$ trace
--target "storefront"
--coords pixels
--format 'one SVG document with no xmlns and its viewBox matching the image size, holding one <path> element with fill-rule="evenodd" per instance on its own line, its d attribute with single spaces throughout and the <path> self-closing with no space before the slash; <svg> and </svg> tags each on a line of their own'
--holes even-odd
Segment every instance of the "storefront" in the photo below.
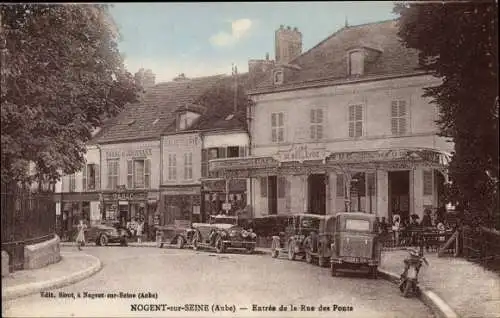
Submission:
<svg viewBox="0 0 500 318">
<path fill-rule="evenodd" d="M 58 214 L 56 210 L 57 223 L 58 223 L 62 240 L 71 239 L 71 234 L 81 218 L 85 222 L 90 225 L 100 222 L 99 207 L 99 193 L 62 193 L 58 195 L 60 209 Z"/>
<path fill-rule="evenodd" d="M 101 196 L 102 206 L 104 207 L 102 211 L 102 219 L 106 221 L 125 223 L 133 218 L 142 219 L 146 222 L 150 219 L 156 210 L 158 197 L 158 192 L 146 191 L 141 191 L 121 190 L 123 191 L 111 192 L 103 192 Z"/>
<path fill-rule="evenodd" d="M 227 183 L 225 179 L 219 178 L 212 179 L 208 179 L 202 180 L 202 197 L 203 199 L 201 209 L 202 220 L 207 220 L 209 215 L 213 215 L 221 213 L 224 210 L 223 205 L 226 201 L 230 203 L 231 208 L 227 213 L 234 213 L 234 211 L 243 209 L 247 204 L 247 179 L 241 179 L 235 178 L 229 179 Z"/>
<path fill-rule="evenodd" d="M 162 203 L 162 207 L 160 210 L 160 225 L 173 224 L 175 220 L 189 220 L 193 222 L 200 222 L 201 220 L 200 208 L 201 204 L 200 192 L 201 190 L 200 186 L 194 185 L 184 186 L 179 185 L 175 186 L 162 186 L 161 193 Z"/>
<path fill-rule="evenodd" d="M 250 177 L 252 181 L 250 202 L 256 215 L 299 213 L 334 214 L 341 211 L 358 211 L 376 214 L 381 217 L 389 218 L 395 213 L 403 215 L 417 214 L 421 217 L 425 208 L 435 209 L 441 204 L 439 195 L 446 180 L 446 165 L 449 159 L 446 154 L 431 149 L 399 149 L 353 152 L 331 152 L 323 148 L 313 148 L 306 145 L 299 145 L 277 153 L 273 156 L 219 159 L 211 160 L 209 165 L 210 171 L 224 171 L 226 178 L 241 178 Z"/>
</svg>

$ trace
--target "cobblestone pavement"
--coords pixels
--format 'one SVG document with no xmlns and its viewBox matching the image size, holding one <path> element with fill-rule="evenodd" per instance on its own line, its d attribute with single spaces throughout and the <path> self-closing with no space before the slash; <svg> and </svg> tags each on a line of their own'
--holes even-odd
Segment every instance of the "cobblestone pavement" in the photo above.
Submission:
<svg viewBox="0 0 500 318">
<path fill-rule="evenodd" d="M 419 279 L 421 286 L 431 289 L 443 299 L 460 317 L 482 317 L 486 318 L 495 317 L 500 317 L 500 277 L 495 273 L 484 269 L 478 265 L 467 261 L 461 258 L 447 257 L 438 258 L 436 253 L 426 253 L 425 256 L 429 263 L 429 266 L 423 266 L 420 272 Z M 402 271 L 404 258 L 409 254 L 402 250 L 398 251 L 383 252 L 381 268 L 399 275 Z"/>
<path fill-rule="evenodd" d="M 272 258 L 268 255 L 218 254 L 206 251 L 126 247 L 87 247 L 84 252 L 99 257 L 103 264 L 102 270 L 84 281 L 53 291 L 55 298 L 44 298 L 37 294 L 5 302 L 3 310 L 6 316 L 68 317 L 91 316 L 177 317 L 181 316 L 200 317 L 224 316 L 229 317 L 362 317 L 432 317 L 432 312 L 416 298 L 404 299 L 394 285 L 381 279 L 373 280 L 359 274 L 348 274 L 338 277 L 331 277 L 328 269 L 307 264 L 303 262 Z M 133 305 L 162 304 L 183 306 L 191 303 L 209 305 L 208 312 L 168 311 L 132 311 Z M 141 292 L 157 293 L 158 299 L 106 298 L 108 294 L 121 293 L 137 294 Z M 212 312 L 212 304 L 235 306 L 236 312 Z M 277 311 L 254 311 L 253 305 L 262 306 L 274 306 Z M 105 298 L 82 298 L 85 293 L 103 293 Z M 75 298 L 58 298 L 59 292 L 74 294 Z M 333 311 L 334 305 L 344 306 L 347 311 Z M 330 308 L 331 312 L 319 311 L 320 304 Z M 278 312 L 280 304 L 289 309 L 285 312 Z M 313 311 L 307 311 L 301 305 L 315 307 Z M 292 311 L 290 305 L 296 306 L 297 311 Z M 138 306 L 136 308 L 161 309 Z"/>
</svg>

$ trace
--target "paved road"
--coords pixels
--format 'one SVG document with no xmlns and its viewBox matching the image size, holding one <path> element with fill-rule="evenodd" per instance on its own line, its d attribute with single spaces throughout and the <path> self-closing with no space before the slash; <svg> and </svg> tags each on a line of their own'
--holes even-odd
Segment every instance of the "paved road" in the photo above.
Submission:
<svg viewBox="0 0 500 318">
<path fill-rule="evenodd" d="M 52 291 L 57 298 L 44 298 L 37 294 L 6 302 L 3 306 L 7 316 L 68 317 L 89 316 L 198 317 L 224 316 L 229 317 L 319 317 L 432 317 L 431 311 L 417 299 L 403 299 L 395 286 L 381 279 L 374 280 L 353 274 L 332 278 L 327 268 L 321 268 L 298 261 L 292 262 L 285 259 L 273 259 L 267 255 L 226 254 L 220 255 L 210 252 L 186 250 L 126 247 L 88 247 L 83 251 L 98 257 L 103 261 L 103 269 L 92 277 L 73 285 Z M 157 294 L 157 298 L 120 298 L 120 292 L 131 294 L 148 293 Z M 192 309 L 207 310 L 210 312 L 178 310 L 177 306 L 185 309 L 185 304 L 200 304 Z M 220 305 L 220 309 L 232 309 L 236 312 L 227 311 L 212 312 L 212 304 Z M 83 298 L 85 292 L 92 294 L 103 294 L 104 298 Z M 57 297 L 59 292 L 74 294 L 75 299 Z M 319 311 L 320 304 L 331 311 Z M 117 294 L 116 298 L 105 298 L 109 295 Z M 287 312 L 279 311 L 281 304 Z M 149 304 L 162 305 L 148 307 Z"/>
</svg>

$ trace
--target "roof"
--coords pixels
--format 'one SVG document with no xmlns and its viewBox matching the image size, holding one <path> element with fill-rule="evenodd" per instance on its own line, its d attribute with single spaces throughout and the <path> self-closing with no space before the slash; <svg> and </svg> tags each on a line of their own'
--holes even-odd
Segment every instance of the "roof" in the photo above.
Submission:
<svg viewBox="0 0 500 318">
<path fill-rule="evenodd" d="M 163 131 L 175 122 L 175 111 L 181 107 L 191 107 L 200 96 L 207 90 L 223 78 L 229 77 L 225 75 L 215 75 L 217 76 L 202 77 L 164 83 L 160 83 L 149 89 L 141 101 L 136 103 L 127 105 L 124 110 L 105 127 L 103 129 L 103 133 L 99 134 L 92 141 L 96 143 L 106 143 L 154 138 L 159 138 Z"/>
<path fill-rule="evenodd" d="M 362 47 L 367 48 L 374 54 L 372 58 L 366 60 L 363 75 L 357 77 L 358 79 L 369 78 L 374 78 L 378 76 L 399 75 L 409 74 L 417 71 L 418 65 L 418 50 L 405 48 L 397 35 L 398 29 L 398 19 L 354 26 L 344 27 L 288 63 L 297 66 L 301 69 L 294 69 L 285 74 L 283 84 L 278 87 L 295 86 L 292 84 L 316 81 L 338 79 L 352 79 L 348 74 L 348 62 L 347 55 L 349 50 Z M 262 89 L 273 89 L 272 76 L 268 76 L 256 86 Z"/>
</svg>

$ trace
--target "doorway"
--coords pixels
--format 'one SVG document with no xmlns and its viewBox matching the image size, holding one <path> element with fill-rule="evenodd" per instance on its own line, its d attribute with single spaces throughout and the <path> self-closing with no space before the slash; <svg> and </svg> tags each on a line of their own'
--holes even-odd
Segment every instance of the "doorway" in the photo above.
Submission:
<svg viewBox="0 0 500 318">
<path fill-rule="evenodd" d="M 308 176 L 308 184 L 309 210 L 308 212 L 313 214 L 326 215 L 326 185 L 325 181 L 326 175 L 324 174 L 313 174 Z"/>
<path fill-rule="evenodd" d="M 268 176 L 268 213 L 271 215 L 276 215 L 277 213 L 277 208 L 278 204 L 277 197 L 277 176 Z"/>
<path fill-rule="evenodd" d="M 400 214 L 401 220 L 405 219 L 405 218 L 409 220 L 410 209 L 409 186 L 409 177 L 410 171 L 406 170 L 404 171 L 389 171 L 388 175 L 389 183 L 388 181 L 389 187 L 389 205 L 388 209 L 389 213 L 389 220 L 392 220 L 392 216 L 395 214 Z"/>
</svg>

